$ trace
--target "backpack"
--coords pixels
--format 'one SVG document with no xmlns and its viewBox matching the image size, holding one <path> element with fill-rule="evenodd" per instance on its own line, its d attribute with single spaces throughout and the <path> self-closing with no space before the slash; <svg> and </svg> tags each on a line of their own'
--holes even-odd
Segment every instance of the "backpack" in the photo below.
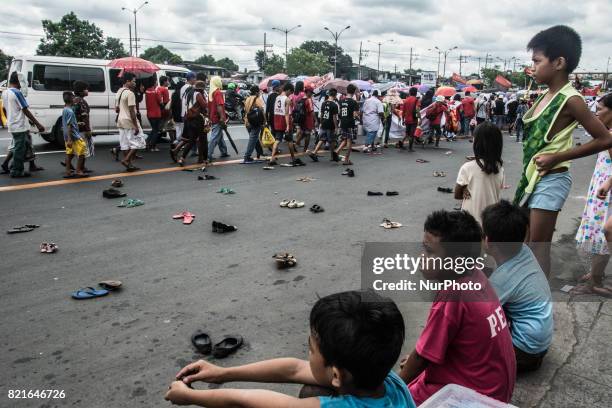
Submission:
<svg viewBox="0 0 612 408">
<path fill-rule="evenodd" d="M 437 118 L 438 114 L 438 109 L 436 105 L 434 104 L 428 108 L 426 115 L 426 118 L 431 121 L 435 120 Z"/>
<path fill-rule="evenodd" d="M 170 108 L 172 115 L 173 120 L 176 122 L 182 122 L 182 102 L 180 96 L 180 87 L 173 92 L 171 99 Z"/>
<path fill-rule="evenodd" d="M 257 128 L 262 126 L 264 122 L 264 112 L 262 108 L 255 106 L 256 101 L 253 96 L 252 102 L 250 106 L 250 110 L 248 111 L 246 116 L 248 123 L 251 127 Z"/>
<path fill-rule="evenodd" d="M 294 124 L 299 125 L 303 125 L 304 122 L 306 118 L 305 98 L 301 98 L 296 104 L 292 112 L 292 116 Z"/>
</svg>

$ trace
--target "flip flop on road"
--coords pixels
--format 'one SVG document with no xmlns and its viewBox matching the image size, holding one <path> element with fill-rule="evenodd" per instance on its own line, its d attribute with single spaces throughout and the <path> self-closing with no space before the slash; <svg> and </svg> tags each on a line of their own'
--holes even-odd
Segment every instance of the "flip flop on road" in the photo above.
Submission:
<svg viewBox="0 0 612 408">
<path fill-rule="evenodd" d="M 310 211 L 314 213 L 319 213 L 324 211 L 324 209 L 320 206 L 316 204 L 310 208 Z"/>
<path fill-rule="evenodd" d="M 390 220 L 385 218 L 381 224 L 379 225 L 382 227 L 386 229 L 389 229 L 402 227 L 402 224 L 397 222 L 390 221 Z"/>
<path fill-rule="evenodd" d="M 221 193 L 226 195 L 229 194 L 235 194 L 235 191 L 230 188 L 222 188 L 216 193 Z"/>
<path fill-rule="evenodd" d="M 278 269 L 283 269 L 293 267 L 297 265 L 297 260 L 292 254 L 288 253 L 283 253 L 285 254 L 274 254 L 273 257 L 275 259 L 277 266 Z"/>
<path fill-rule="evenodd" d="M 212 221 L 212 232 L 218 233 L 222 233 L 231 232 L 237 231 L 237 227 L 232 225 L 227 225 L 227 224 L 215 221 Z"/>
<path fill-rule="evenodd" d="M 290 208 L 300 208 L 304 207 L 305 203 L 304 202 L 300 202 L 296 200 L 290 200 L 292 201 L 288 203 L 287 207 Z"/>
<path fill-rule="evenodd" d="M 111 184 L 111 186 L 115 188 L 119 188 L 123 186 L 123 183 L 121 179 L 114 179 Z"/>
<path fill-rule="evenodd" d="M 429 161 L 424 159 L 416 159 L 416 162 L 419 163 L 429 163 Z"/>
<path fill-rule="evenodd" d="M 434 171 L 433 173 L 433 177 L 446 177 L 446 173 L 443 171 Z"/>
<path fill-rule="evenodd" d="M 101 287 L 106 290 L 111 291 L 119 290 L 122 285 L 122 281 L 111 280 L 105 280 L 107 281 L 102 281 L 98 283 L 100 287 Z"/>
<path fill-rule="evenodd" d="M 212 349 L 212 342 L 210 337 L 208 334 L 198 330 L 191 337 L 191 343 L 199 353 L 207 355 L 211 353 Z"/>
<path fill-rule="evenodd" d="M 226 335 L 221 341 L 217 343 L 213 346 L 212 353 L 215 358 L 224 358 L 231 354 L 235 352 L 242 346 L 243 342 L 243 337 L 239 335 Z"/>
<path fill-rule="evenodd" d="M 58 248 L 57 244 L 53 243 L 50 243 L 44 242 L 40 244 L 40 252 L 43 253 L 52 253 L 56 252 Z"/>
<path fill-rule="evenodd" d="M 181 219 L 183 220 L 183 224 L 188 225 L 192 224 L 196 216 L 188 211 L 183 211 L 183 212 L 173 215 L 172 219 Z"/>
<path fill-rule="evenodd" d="M 119 198 L 127 196 L 127 194 L 120 191 L 114 188 L 108 188 L 110 189 L 103 190 L 102 194 L 104 198 L 112 199 L 117 198 Z"/>
<path fill-rule="evenodd" d="M 108 295 L 108 290 L 103 289 L 97 290 L 92 287 L 85 287 L 87 288 L 82 288 L 72 293 L 72 298 L 79 300 L 91 299 Z"/>
<path fill-rule="evenodd" d="M 453 190 L 451 188 L 445 187 L 439 187 L 438 186 L 437 191 L 445 193 L 453 193 Z"/>
<path fill-rule="evenodd" d="M 137 199 L 130 199 L 126 200 L 122 200 L 120 204 L 117 207 L 133 208 L 134 207 L 140 206 L 145 204 L 144 201 Z"/>
<path fill-rule="evenodd" d="M 25 224 L 27 225 L 13 227 L 9 230 L 7 230 L 7 234 L 11 234 L 27 232 L 34 230 L 34 229 L 39 227 L 39 225 L 31 224 Z"/>
</svg>

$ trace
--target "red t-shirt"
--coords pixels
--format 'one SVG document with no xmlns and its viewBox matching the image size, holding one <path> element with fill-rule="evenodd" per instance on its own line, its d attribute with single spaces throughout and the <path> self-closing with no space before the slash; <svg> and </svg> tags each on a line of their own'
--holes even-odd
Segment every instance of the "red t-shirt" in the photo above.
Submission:
<svg viewBox="0 0 612 408">
<path fill-rule="evenodd" d="M 157 90 L 153 88 L 146 89 L 145 95 L 147 115 L 148 118 L 156 119 L 161 118 L 161 108 L 160 104 L 162 103 L 162 96 Z"/>
<path fill-rule="evenodd" d="M 314 106 L 311 98 L 306 98 L 305 101 L 304 105 L 306 113 L 303 126 L 305 130 L 313 130 L 315 126 Z"/>
<path fill-rule="evenodd" d="M 402 106 L 403 118 L 405 124 L 416 124 L 417 120 L 414 114 L 415 110 L 418 110 L 420 103 L 415 96 L 408 96 L 404 101 Z"/>
<path fill-rule="evenodd" d="M 474 117 L 475 115 L 475 106 L 474 99 L 468 96 L 462 99 L 461 103 L 465 118 L 470 118 L 470 119 Z"/>
<path fill-rule="evenodd" d="M 433 303 L 424 329 L 416 345 L 416 352 L 430 362 L 427 368 L 409 384 L 410 392 L 418 406 L 446 384 L 458 384 L 503 402 L 509 402 L 514 388 L 516 372 L 516 364 L 510 331 L 501 305 L 494 290 L 484 274 L 478 270 L 471 276 L 462 276 L 456 282 L 480 282 L 483 286 L 477 296 L 482 296 L 482 301 L 475 301 L 472 294 L 450 290 L 440 290 Z"/>
<path fill-rule="evenodd" d="M 209 115 L 211 124 L 218 124 L 221 120 L 225 121 L 225 117 L 224 100 L 223 95 L 220 89 L 214 91 L 212 96 L 212 100 L 208 102 L 209 106 Z M 217 110 L 217 106 L 221 106 L 222 110 L 222 117 L 220 118 Z"/>
<path fill-rule="evenodd" d="M 432 126 L 433 125 L 440 125 L 443 114 L 448 110 L 448 107 L 443 103 L 435 102 L 433 106 L 429 109 L 434 109 L 437 113 L 435 119 L 431 121 Z"/>
</svg>

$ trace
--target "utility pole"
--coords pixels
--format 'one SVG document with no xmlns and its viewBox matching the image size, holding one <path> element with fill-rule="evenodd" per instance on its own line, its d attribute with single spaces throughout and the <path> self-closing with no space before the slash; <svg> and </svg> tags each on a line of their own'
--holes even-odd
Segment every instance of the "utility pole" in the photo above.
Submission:
<svg viewBox="0 0 612 408">
<path fill-rule="evenodd" d="M 296 29 L 301 27 L 301 25 L 298 25 L 290 29 L 282 29 L 274 27 L 271 29 L 281 32 L 285 34 L 285 49 L 286 47 L 285 54 L 285 69 L 287 72 L 288 68 L 288 62 L 287 64 L 288 58 L 288 33 Z"/>
<path fill-rule="evenodd" d="M 459 59 L 459 75 L 462 76 L 462 65 L 463 63 L 467 63 L 467 56 L 464 56 L 460 54 Z"/>
<path fill-rule="evenodd" d="M 413 52 L 413 48 L 411 46 L 410 51 L 410 57 L 409 66 L 409 70 L 412 71 Z"/>
<path fill-rule="evenodd" d="M 334 56 L 334 79 L 337 75 L 337 58 L 338 40 L 341 34 L 346 30 L 350 28 L 350 24 L 343 29 L 339 32 L 333 32 L 327 27 L 323 27 L 326 31 L 330 32 L 335 41 Z"/>
<path fill-rule="evenodd" d="M 390 40 L 379 42 L 375 42 L 368 40 L 368 42 L 370 42 L 374 43 L 378 45 L 378 52 L 377 71 L 377 80 L 380 76 L 380 55 L 381 45 L 386 43 L 388 42 L 392 42 L 395 40 L 391 39 Z"/>
<path fill-rule="evenodd" d="M 608 81 L 609 71 L 610 61 L 611 57 L 608 57 L 607 62 L 606 70 L 606 74 L 604 80 L 604 91 L 607 91 L 608 87 Z"/>
<path fill-rule="evenodd" d="M 266 59 L 267 47 L 266 38 L 266 34 L 264 31 L 264 45 L 262 65 L 262 71 L 265 71 Z"/>
<path fill-rule="evenodd" d="M 127 11 L 132 12 L 134 16 L 134 44 L 133 48 L 134 52 L 134 56 L 138 57 L 138 43 L 137 22 L 137 12 L 150 2 L 146 1 L 145 1 L 137 8 L 132 9 L 134 10 L 129 10 L 128 8 L 124 7 L 122 7 L 122 12 L 123 10 Z M 131 28 L 130 31 L 131 33 Z"/>
<path fill-rule="evenodd" d="M 449 50 L 442 51 L 436 46 L 435 48 L 437 49 L 444 54 L 444 62 L 443 77 L 445 77 L 446 66 L 447 56 L 451 51 L 458 48 L 457 46 L 447 49 Z"/>
<path fill-rule="evenodd" d="M 484 69 L 486 70 L 488 66 L 489 57 L 489 53 L 487 53 L 485 59 L 485 65 Z"/>
<path fill-rule="evenodd" d="M 129 24 L 129 42 L 130 54 L 128 55 L 132 56 L 133 55 L 132 52 L 133 51 L 132 46 L 132 33 L 131 24 Z"/>
<path fill-rule="evenodd" d="M 362 79 L 361 74 L 361 69 L 362 51 L 362 41 L 360 41 L 359 55 L 358 62 L 358 78 L 356 78 L 360 80 Z"/>
</svg>

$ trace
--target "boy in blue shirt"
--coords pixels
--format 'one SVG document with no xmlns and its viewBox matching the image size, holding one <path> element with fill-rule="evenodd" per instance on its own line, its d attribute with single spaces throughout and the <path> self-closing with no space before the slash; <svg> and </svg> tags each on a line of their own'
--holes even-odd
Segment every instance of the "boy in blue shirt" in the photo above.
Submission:
<svg viewBox="0 0 612 408">
<path fill-rule="evenodd" d="M 220 367 L 203 360 L 187 365 L 177 375 L 177 380 L 172 383 L 164 399 L 178 405 L 198 405 L 212 408 L 230 406 L 272 408 L 279 407 L 313 408 L 326 407 L 361 407 L 414 408 L 415 404 L 404 382 L 391 371 L 399 356 L 404 338 L 404 323 L 403 318 L 395 303 L 372 292 L 350 291 L 327 296 L 318 300 L 310 315 L 309 361 L 292 358 L 281 358 L 235 367 Z M 195 390 L 188 387 L 195 381 L 222 383 L 234 381 L 255 382 L 283 382 L 309 385 L 326 390 L 329 396 L 298 398 L 267 390 L 229 389 Z"/>
<path fill-rule="evenodd" d="M 79 132 L 75 114 L 73 108 L 74 94 L 70 91 L 64 91 L 63 98 L 65 105 L 62 114 L 62 120 L 63 132 L 66 150 L 66 158 L 65 163 L 66 173 L 64 178 L 84 178 L 89 176 L 84 173 L 84 167 L 85 157 L 87 153 L 87 146 Z M 72 164 L 72 160 L 75 155 L 78 156 L 75 174 L 71 172 Z"/>
<path fill-rule="evenodd" d="M 487 207 L 482 214 L 485 243 L 489 255 L 493 256 L 498 266 L 489 279 L 497 294 L 510 324 L 511 335 L 516 357 L 518 373 L 538 370 L 552 341 L 553 329 L 553 314 L 550 287 L 543 271 L 529 247 L 523 243 L 528 232 L 529 220 L 527 213 L 507 201 L 503 200 L 498 203 Z"/>
</svg>

